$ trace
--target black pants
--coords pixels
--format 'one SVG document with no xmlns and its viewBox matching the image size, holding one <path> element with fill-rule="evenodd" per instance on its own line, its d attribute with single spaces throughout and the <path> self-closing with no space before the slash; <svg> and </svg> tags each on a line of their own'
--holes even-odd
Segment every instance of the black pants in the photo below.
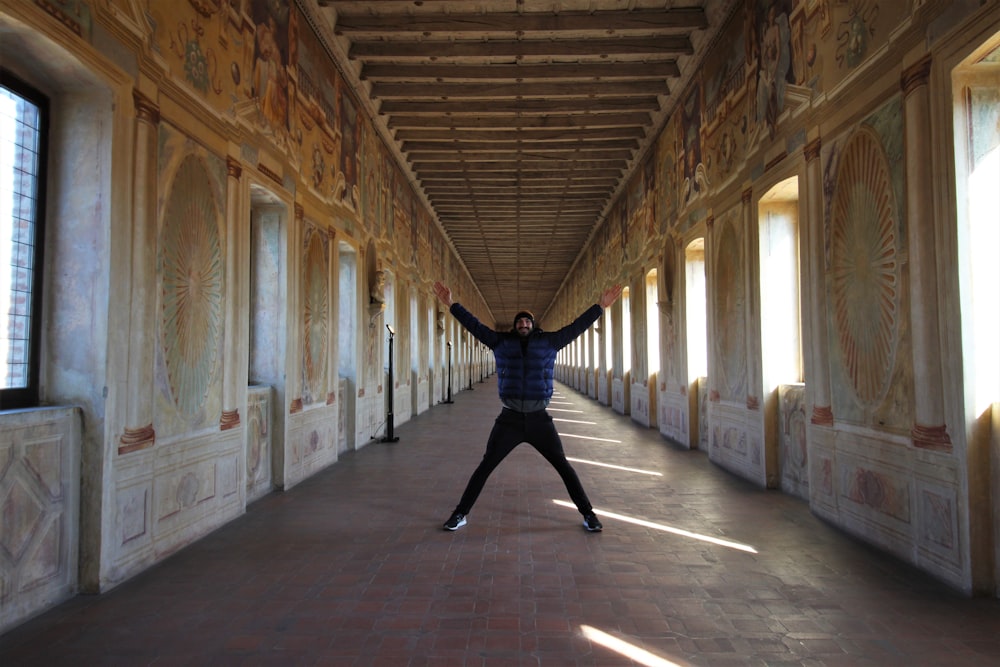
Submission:
<svg viewBox="0 0 1000 667">
<path fill-rule="evenodd" d="M 571 498 L 581 513 L 585 515 L 592 512 L 592 507 L 575 471 L 566 459 L 561 440 L 553 423 L 552 417 L 544 410 L 528 413 L 523 413 L 505 408 L 496 419 L 482 460 L 472 475 L 455 511 L 464 514 L 468 514 L 481 492 L 490 474 L 516 446 L 524 442 L 533 446 L 555 469 L 562 479 Z"/>
</svg>

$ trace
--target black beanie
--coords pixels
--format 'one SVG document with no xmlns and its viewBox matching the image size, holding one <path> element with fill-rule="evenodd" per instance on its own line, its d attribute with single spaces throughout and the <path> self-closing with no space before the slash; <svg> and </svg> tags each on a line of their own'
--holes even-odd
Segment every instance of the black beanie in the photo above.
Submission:
<svg viewBox="0 0 1000 667">
<path fill-rule="evenodd" d="M 513 325 L 516 328 L 518 320 L 524 318 L 530 319 L 534 324 L 534 318 L 533 314 L 529 311 L 521 311 L 516 314 L 514 318 Z"/>
</svg>

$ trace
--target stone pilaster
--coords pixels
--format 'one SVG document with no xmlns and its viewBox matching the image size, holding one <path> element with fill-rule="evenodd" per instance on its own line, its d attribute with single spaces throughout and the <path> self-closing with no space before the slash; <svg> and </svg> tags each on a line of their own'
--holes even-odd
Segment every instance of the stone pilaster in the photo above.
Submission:
<svg viewBox="0 0 1000 667">
<path fill-rule="evenodd" d="M 748 410 L 759 411 L 761 402 L 760 394 L 763 389 L 761 343 L 760 301 L 759 284 L 759 231 L 754 224 L 753 193 L 751 188 L 747 188 L 741 194 L 742 251 L 744 258 L 744 295 L 746 306 L 744 310 L 744 328 L 746 333 L 747 383 L 747 392 L 744 404 Z"/>
<path fill-rule="evenodd" d="M 931 130 L 928 82 L 931 66 L 931 56 L 927 56 L 903 71 L 901 78 L 904 99 L 907 229 L 910 263 L 910 321 L 913 343 L 913 356 L 915 415 L 911 434 L 915 447 L 949 451 L 953 447 L 944 422 L 941 358 L 933 206 L 933 180 L 930 144 L 927 140 Z"/>
<path fill-rule="evenodd" d="M 291 362 L 291 366 L 286 365 L 287 372 L 286 393 L 290 397 L 289 406 L 289 414 L 301 413 L 305 407 L 301 396 L 303 383 L 302 364 L 303 349 L 302 344 L 304 328 L 302 302 L 303 279 L 302 272 L 303 261 L 304 207 L 299 203 L 294 203 L 294 223 L 290 226 L 288 234 L 289 261 L 288 272 L 289 277 L 287 314 L 289 322 L 294 324 L 288 328 L 292 334 L 288 339 L 287 353 Z"/>
<path fill-rule="evenodd" d="M 808 307 L 805 316 L 809 318 L 810 325 L 809 356 L 812 362 L 807 365 L 806 388 L 811 395 L 812 410 L 811 421 L 815 425 L 833 426 L 833 415 L 831 401 L 828 336 L 826 321 L 827 304 L 825 282 L 825 236 L 823 220 L 823 180 L 820 156 L 821 140 L 817 138 L 807 144 L 803 149 L 806 163 L 806 203 L 807 215 L 806 224 L 802 226 L 807 259 L 804 273 Z"/>
<path fill-rule="evenodd" d="M 118 445 L 119 455 L 152 447 L 155 442 L 153 419 L 155 316 L 156 299 L 155 252 L 157 184 L 156 177 L 158 150 L 157 128 L 160 120 L 159 109 L 154 102 L 137 90 L 132 93 L 136 112 L 134 156 L 134 179 L 132 183 L 133 214 L 130 283 L 131 287 L 127 381 L 126 423 Z"/>
<path fill-rule="evenodd" d="M 239 427 L 240 419 L 237 401 L 240 394 L 239 385 L 246 385 L 241 371 L 239 342 L 240 315 L 242 311 L 240 300 L 241 268 L 239 259 L 241 243 L 240 232 L 244 215 L 240 186 L 242 167 L 236 159 L 227 157 L 227 205 L 226 209 L 227 221 L 226 265 L 225 272 L 226 279 L 225 292 L 226 296 L 224 341 L 223 386 L 223 409 L 220 421 L 220 430 L 227 430 Z"/>
<path fill-rule="evenodd" d="M 328 229 L 328 236 L 328 317 L 327 390 L 326 405 L 332 405 L 336 402 L 339 380 L 337 337 L 338 323 L 337 295 L 339 266 L 336 233 L 334 229 Z"/>
</svg>

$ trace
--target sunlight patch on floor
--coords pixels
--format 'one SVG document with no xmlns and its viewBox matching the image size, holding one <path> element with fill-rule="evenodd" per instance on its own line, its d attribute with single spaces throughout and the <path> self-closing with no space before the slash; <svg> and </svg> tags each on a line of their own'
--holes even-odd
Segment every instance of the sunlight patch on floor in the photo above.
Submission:
<svg viewBox="0 0 1000 667">
<path fill-rule="evenodd" d="M 589 460 L 570 457 L 566 459 L 573 462 L 602 467 L 648 475 L 658 476 L 662 476 L 661 472 L 628 467 Z"/>
<path fill-rule="evenodd" d="M 614 443 L 620 444 L 622 442 L 621 440 L 602 438 L 587 436 L 572 434 L 563 433 L 559 433 L 560 437 L 565 438 L 574 438 L 595 441 Z"/>
<path fill-rule="evenodd" d="M 611 650 L 636 663 L 648 667 L 683 667 L 684 663 L 674 662 L 658 656 L 642 648 L 587 625 L 581 625 L 581 630 L 584 636 L 593 642 Z"/>
<path fill-rule="evenodd" d="M 609 518 L 669 533 L 750 553 L 759 553 L 756 549 L 749 545 L 697 533 L 661 524 L 601 510 L 595 509 L 594 512 L 601 517 Z M 552 499 L 555 504 L 575 509 L 575 505 L 569 502 L 556 499 Z"/>
</svg>

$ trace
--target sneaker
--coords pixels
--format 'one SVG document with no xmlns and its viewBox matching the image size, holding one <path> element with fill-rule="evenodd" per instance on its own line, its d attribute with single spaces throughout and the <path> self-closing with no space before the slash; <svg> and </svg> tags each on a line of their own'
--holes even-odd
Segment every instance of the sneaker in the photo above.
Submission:
<svg viewBox="0 0 1000 667">
<path fill-rule="evenodd" d="M 586 530 L 592 532 L 601 532 L 603 527 L 595 514 L 592 512 L 585 515 L 583 520 L 583 524 Z"/>
<path fill-rule="evenodd" d="M 444 523 L 443 527 L 445 530 L 454 531 L 467 524 L 466 515 L 456 511 L 452 513 L 448 520 Z"/>
</svg>

